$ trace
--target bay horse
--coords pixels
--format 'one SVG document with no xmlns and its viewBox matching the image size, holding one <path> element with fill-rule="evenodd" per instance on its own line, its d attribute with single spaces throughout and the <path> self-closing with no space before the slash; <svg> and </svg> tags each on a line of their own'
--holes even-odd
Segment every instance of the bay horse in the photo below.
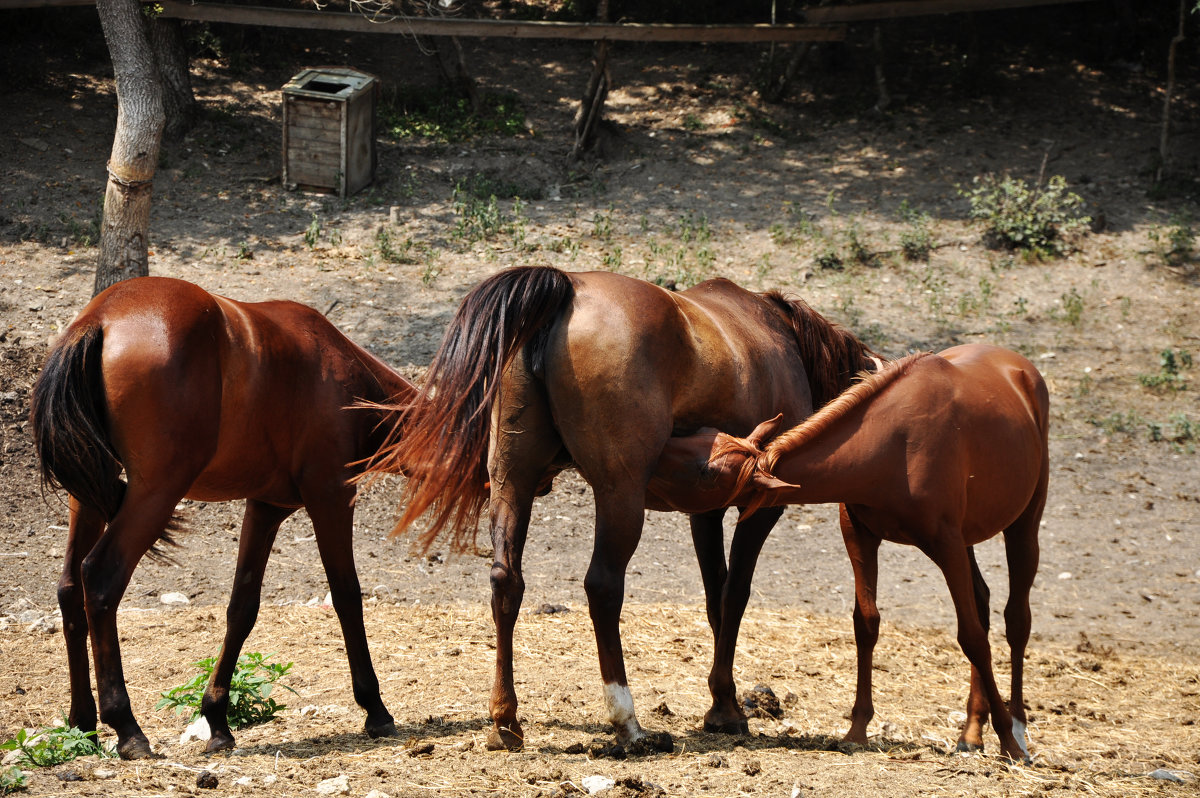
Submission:
<svg viewBox="0 0 1200 798">
<path fill-rule="evenodd" d="M 490 576 L 497 645 L 488 747 L 516 749 L 524 743 L 513 680 L 513 631 L 523 595 L 522 558 L 534 496 L 549 489 L 555 473 L 575 467 L 593 488 L 596 516 L 594 547 L 584 584 L 596 638 L 607 713 L 620 745 L 644 739 L 628 686 L 619 629 L 626 568 L 642 532 L 647 485 L 663 447 L 670 437 L 710 425 L 749 432 L 760 418 L 778 413 L 793 424 L 849 385 L 855 373 L 872 365 L 872 351 L 849 332 L 823 318 L 804 303 L 775 293 L 753 294 L 721 278 L 676 293 L 642 280 L 605 272 L 567 273 L 550 267 L 516 267 L 494 274 L 468 293 L 455 313 L 415 400 L 402 410 L 403 433 L 372 461 L 371 472 L 409 468 L 398 532 L 429 511 L 430 523 L 420 538 L 426 547 L 446 531 L 454 551 L 472 548 L 480 512 L 488 504 L 494 560 Z M 721 625 L 720 596 L 727 574 L 721 527 L 722 508 L 691 517 L 691 530 L 701 569 L 709 621 L 715 637 Z M 708 710 L 705 727 L 727 731 L 745 730 L 745 716 L 734 701 Z M 761 512 L 739 527 L 744 538 L 765 537 L 782 509 Z M 650 743 L 667 747 L 670 736 L 657 735 Z"/>
<path fill-rule="evenodd" d="M 95 665 L 100 720 L 116 730 L 119 754 L 126 759 L 150 756 L 150 746 L 132 711 L 122 669 L 116 620 L 118 605 L 142 556 L 158 553 L 177 528 L 176 505 L 184 497 L 208 502 L 247 499 L 224 641 L 200 710 L 212 730 L 208 752 L 234 747 L 227 719 L 230 683 L 241 648 L 256 620 L 264 571 L 279 525 L 302 506 L 309 514 L 346 645 L 355 699 L 366 711 L 365 731 L 371 736 L 396 735 L 393 719 L 382 702 L 366 639 L 352 543 L 355 468 L 347 465 L 373 454 L 392 428 L 385 412 L 349 408 L 358 401 L 404 403 L 416 389 L 383 362 L 349 340 L 316 310 L 289 301 L 243 303 L 210 294 L 189 282 L 147 276 L 118 283 L 93 298 L 51 349 L 31 395 L 31 425 L 44 484 L 70 494 L 70 518 L 64 566 L 58 588 L 69 665 L 72 725 L 92 732 L 98 715 L 90 687 L 87 644 L 90 636 Z"/>
<path fill-rule="evenodd" d="M 1020 354 L 994 346 L 972 344 L 908 356 L 865 378 L 803 422 L 762 445 L 781 425 L 779 417 L 762 424 L 744 441 L 709 429 L 669 441 L 649 489 L 659 500 L 680 511 L 701 512 L 711 507 L 738 504 L 751 514 L 756 507 L 840 502 L 841 528 L 855 577 L 854 628 L 858 659 L 856 696 L 846 741 L 865 744 L 867 726 L 874 714 L 871 692 L 872 659 L 880 622 L 876 599 L 878 547 L 883 540 L 917 546 L 941 569 L 956 609 L 959 643 L 972 666 L 967 719 L 958 743 L 959 751 L 983 748 L 982 727 L 990 714 L 1003 756 L 1028 761 L 1023 693 L 1023 660 L 1031 625 L 1029 595 L 1039 562 L 1038 532 L 1048 485 L 1048 390 L 1036 367 Z M 1011 586 L 1004 614 L 1012 664 L 1011 703 L 1006 707 L 995 683 L 988 640 L 989 592 L 971 547 L 1003 531 Z M 738 625 L 748 597 L 752 569 L 734 569 L 735 550 L 761 541 L 739 541 L 735 532 L 722 626 L 710 681 L 713 690 L 733 694 L 732 664 Z"/>
</svg>

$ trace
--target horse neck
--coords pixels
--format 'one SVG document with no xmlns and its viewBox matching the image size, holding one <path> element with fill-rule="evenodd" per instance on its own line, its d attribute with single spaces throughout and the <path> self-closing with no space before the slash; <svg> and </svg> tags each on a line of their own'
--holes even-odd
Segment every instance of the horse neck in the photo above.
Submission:
<svg viewBox="0 0 1200 798">
<path fill-rule="evenodd" d="M 872 459 L 863 455 L 858 444 L 871 434 L 860 422 L 859 417 L 877 396 L 929 353 L 919 353 L 890 364 L 881 371 L 868 376 L 843 392 L 799 425 L 778 435 L 764 449 L 760 461 L 763 470 L 797 486 L 796 495 L 786 494 L 790 501 L 801 503 L 851 501 L 850 491 L 856 488 L 871 491 L 869 480 L 856 479 L 861 468 Z M 829 490 L 844 491 L 833 496 Z"/>
<path fill-rule="evenodd" d="M 858 372 L 876 369 L 876 353 L 850 331 L 838 324 L 830 321 L 799 299 L 789 300 L 776 291 L 765 295 L 783 312 L 791 327 L 808 377 L 814 407 L 820 407 L 849 388 Z"/>
</svg>

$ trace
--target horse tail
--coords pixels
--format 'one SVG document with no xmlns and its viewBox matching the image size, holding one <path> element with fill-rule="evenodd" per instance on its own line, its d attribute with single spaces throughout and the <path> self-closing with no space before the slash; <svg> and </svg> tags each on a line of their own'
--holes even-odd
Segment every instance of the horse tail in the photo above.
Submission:
<svg viewBox="0 0 1200 798">
<path fill-rule="evenodd" d="M 383 449 L 369 462 L 368 473 L 399 472 L 409 475 L 401 499 L 406 505 L 393 533 L 404 531 L 418 518 L 430 510 L 430 524 L 420 537 L 421 545 L 427 550 L 443 530 L 449 529 L 452 550 L 462 551 L 472 547 L 480 514 L 488 497 L 486 462 L 491 416 L 506 366 L 528 345 L 534 370 L 538 372 L 549 328 L 572 302 L 575 290 L 567 273 L 548 267 L 513 267 L 484 280 L 463 299 L 448 328 L 418 392 L 409 404 L 395 406 L 400 418 Z"/>
<path fill-rule="evenodd" d="M 35 447 L 39 457 L 42 486 L 66 491 L 84 506 L 100 511 L 106 522 L 114 517 L 124 496 L 126 485 L 120 478 L 121 464 L 109 435 L 101 363 L 103 332 L 99 323 L 72 326 L 50 352 L 32 391 L 30 421 Z"/>
<path fill-rule="evenodd" d="M 801 299 L 788 299 L 779 292 L 772 291 L 763 295 L 778 308 L 792 328 L 809 381 L 814 409 L 820 408 L 851 385 L 856 375 L 878 354 L 848 329 L 827 319 Z"/>
</svg>

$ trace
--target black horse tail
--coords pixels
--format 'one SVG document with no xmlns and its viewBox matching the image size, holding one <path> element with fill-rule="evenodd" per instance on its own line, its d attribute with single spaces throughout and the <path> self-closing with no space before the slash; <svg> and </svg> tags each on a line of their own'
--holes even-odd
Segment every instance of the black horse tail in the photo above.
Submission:
<svg viewBox="0 0 1200 798">
<path fill-rule="evenodd" d="M 488 496 L 486 462 L 491 414 L 506 366 L 527 347 L 533 370 L 539 370 L 548 330 L 574 299 L 574 287 L 568 274 L 550 267 L 512 267 L 483 281 L 464 298 L 447 330 L 414 401 L 396 408 L 401 414 L 388 444 L 371 460 L 367 472 L 402 472 L 409 475 L 402 498 L 406 505 L 394 532 L 401 533 L 428 510 L 432 520 L 420 540 L 427 549 L 443 530 L 450 529 L 452 550 L 461 551 L 472 547 L 479 518 Z"/>
<path fill-rule="evenodd" d="M 107 522 L 114 518 L 124 496 L 126 485 L 120 478 L 121 465 L 107 429 L 101 361 L 103 331 L 99 324 L 71 326 L 51 351 L 32 391 L 30 421 L 35 447 L 39 457 L 43 488 L 63 489 L 83 505 L 99 512 Z"/>
</svg>

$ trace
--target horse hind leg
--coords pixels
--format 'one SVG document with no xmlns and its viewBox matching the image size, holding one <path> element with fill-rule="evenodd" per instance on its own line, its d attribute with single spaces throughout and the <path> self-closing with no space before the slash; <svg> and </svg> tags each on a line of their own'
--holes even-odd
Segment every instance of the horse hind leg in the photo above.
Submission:
<svg viewBox="0 0 1200 798">
<path fill-rule="evenodd" d="M 234 747 L 234 738 L 228 723 L 229 694 L 231 682 L 242 647 L 254 626 L 259 608 L 263 576 L 272 545 L 280 525 L 295 510 L 277 507 L 253 500 L 247 500 L 245 509 L 233 586 L 228 607 L 225 639 L 201 702 L 201 715 L 207 722 L 211 733 L 205 751 L 209 753 Z"/>
<path fill-rule="evenodd" d="M 1043 480 L 1033 500 L 1021 517 L 1005 531 L 1004 537 L 1009 576 L 1009 597 L 1004 611 L 1006 632 L 1011 654 L 1011 696 L 1009 706 L 1013 721 L 1013 734 L 1027 761 L 1030 760 L 1026 728 L 1027 722 L 1023 694 L 1023 662 L 1031 628 L 1029 596 L 1038 569 L 1039 555 L 1038 531 L 1045 499 L 1045 480 Z"/>
<path fill-rule="evenodd" d="M 726 509 L 722 508 L 711 512 L 690 515 L 689 520 L 691 534 L 705 592 L 707 616 L 714 640 L 714 645 L 720 635 L 721 619 L 721 598 L 728 575 L 723 539 L 723 519 Z"/>
<path fill-rule="evenodd" d="M 82 561 L 100 538 L 105 525 L 102 515 L 94 509 L 83 506 L 73 497 L 70 501 L 70 516 L 64 564 L 57 590 L 57 597 L 62 616 L 67 655 L 70 687 L 70 708 L 68 720 L 72 726 L 87 732 L 96 731 L 97 709 L 91 689 L 88 644 L 89 627 L 86 613 L 81 572 Z"/>
<path fill-rule="evenodd" d="M 993 728 L 1000 740 L 1001 753 L 1014 762 L 1024 758 L 1013 734 L 1011 718 L 1006 705 L 1001 698 L 996 684 L 988 639 L 975 605 L 974 586 L 971 571 L 969 548 L 961 543 L 961 538 L 956 531 L 953 536 L 939 536 L 935 542 L 921 547 L 943 573 L 956 611 L 959 644 L 972 666 L 978 671 L 981 690 L 989 705 Z"/>
<path fill-rule="evenodd" d="M 967 717 L 956 747 L 956 751 L 981 751 L 985 748 L 981 730 L 988 720 L 989 707 L 979 670 L 972 664 L 971 671 L 970 688 L 966 708 Z M 986 637 L 990 631 L 990 591 L 978 566 L 973 546 L 967 548 L 970 563 L 974 595 L 979 620 Z"/>
<path fill-rule="evenodd" d="M 372 663 L 364 623 L 361 590 L 353 554 L 353 491 L 343 487 L 345 479 L 335 479 L 326 484 L 337 484 L 338 490 L 324 489 L 315 501 L 310 493 L 305 495 L 306 506 L 313 523 L 316 540 L 345 644 L 355 700 L 367 712 L 363 730 L 372 738 L 391 737 L 398 734 L 392 717 L 382 700 L 378 678 Z"/>
<path fill-rule="evenodd" d="M 843 504 L 840 513 L 840 523 L 844 541 L 855 578 L 855 605 L 853 613 L 853 625 L 855 637 L 857 670 L 855 702 L 851 711 L 851 726 L 843 738 L 847 742 L 862 745 L 867 743 L 867 728 L 874 715 L 872 691 L 873 663 L 873 652 L 878 639 L 880 620 L 877 604 L 878 554 L 881 539 L 856 522 Z"/>
<path fill-rule="evenodd" d="M 144 482 L 131 480 L 124 501 L 103 535 L 83 560 L 80 569 L 85 595 L 85 604 L 95 666 L 100 720 L 114 729 L 118 735 L 117 752 L 124 759 L 146 758 L 152 754 L 148 741 L 134 717 L 123 673 L 117 624 L 117 608 L 138 562 L 161 537 L 178 501 L 186 491 L 144 487 Z"/>
</svg>

